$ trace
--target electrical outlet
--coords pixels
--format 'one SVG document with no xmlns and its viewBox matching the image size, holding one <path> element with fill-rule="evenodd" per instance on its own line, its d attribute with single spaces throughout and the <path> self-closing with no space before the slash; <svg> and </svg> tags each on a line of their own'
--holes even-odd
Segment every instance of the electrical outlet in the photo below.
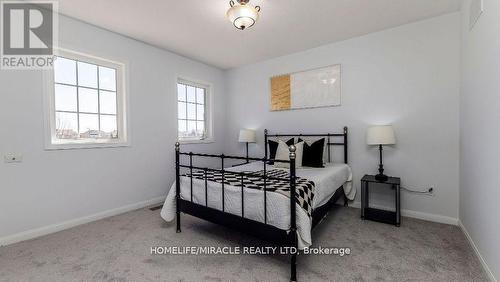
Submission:
<svg viewBox="0 0 500 282">
<path fill-rule="evenodd" d="M 23 156 L 20 154 L 13 154 L 12 153 L 4 155 L 4 162 L 7 163 L 21 163 L 23 160 Z"/>
<path fill-rule="evenodd" d="M 435 190 L 434 186 L 430 186 L 432 187 L 429 187 L 428 191 L 429 195 L 434 196 L 435 196 Z"/>
</svg>

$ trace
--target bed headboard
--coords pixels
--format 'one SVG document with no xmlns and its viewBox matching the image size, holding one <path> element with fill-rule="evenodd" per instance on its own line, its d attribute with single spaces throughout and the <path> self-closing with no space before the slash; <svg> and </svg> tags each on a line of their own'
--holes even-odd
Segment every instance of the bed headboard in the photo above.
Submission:
<svg viewBox="0 0 500 282">
<path fill-rule="evenodd" d="M 265 157 L 268 158 L 268 141 L 269 137 L 322 137 L 326 138 L 328 158 L 328 162 L 331 162 L 331 146 L 342 146 L 344 150 L 344 163 L 348 164 L 348 128 L 347 126 L 343 128 L 343 133 L 338 133 L 316 134 L 269 134 L 269 132 L 266 128 L 264 131 L 265 139 Z"/>
</svg>

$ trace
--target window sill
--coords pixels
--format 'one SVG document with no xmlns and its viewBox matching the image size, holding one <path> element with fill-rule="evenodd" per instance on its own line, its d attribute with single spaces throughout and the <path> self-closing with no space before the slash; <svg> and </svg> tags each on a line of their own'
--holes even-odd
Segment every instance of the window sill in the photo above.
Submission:
<svg viewBox="0 0 500 282">
<path fill-rule="evenodd" d="M 190 140 L 189 139 L 179 140 L 178 141 L 181 145 L 186 144 L 206 144 L 215 143 L 215 140 L 212 138 L 208 139 L 198 140 L 194 139 Z"/>
<path fill-rule="evenodd" d="M 79 142 L 71 143 L 53 143 L 46 145 L 45 150 L 50 150 L 48 151 L 57 150 L 63 150 L 86 149 L 91 149 L 110 148 L 129 147 L 131 143 L 127 142 L 123 142 L 117 141 L 119 142 L 114 142 L 92 143 L 77 143 Z"/>
</svg>

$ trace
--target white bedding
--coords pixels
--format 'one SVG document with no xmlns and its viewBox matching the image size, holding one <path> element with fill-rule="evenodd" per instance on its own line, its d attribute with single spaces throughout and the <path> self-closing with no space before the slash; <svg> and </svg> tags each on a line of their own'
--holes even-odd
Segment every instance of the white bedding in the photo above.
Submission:
<svg viewBox="0 0 500 282">
<path fill-rule="evenodd" d="M 313 181 L 315 185 L 315 193 L 313 201 L 313 209 L 326 203 L 339 187 L 343 185 L 347 197 L 352 201 L 355 196 L 356 190 L 352 188 L 352 175 L 350 167 L 346 164 L 335 164 L 329 163 L 323 168 L 299 168 L 296 172 L 297 176 Z M 288 230 L 290 226 L 290 199 L 282 194 L 267 191 L 267 223 L 284 230 Z M 244 216 L 249 219 L 264 222 L 264 204 L 263 191 L 254 189 L 244 189 Z M 303 209 L 297 206 L 297 228 L 299 248 L 302 249 L 311 245 L 311 220 Z M 224 185 L 225 212 L 241 216 L 242 207 L 241 200 L 241 187 Z M 208 181 L 208 206 L 222 211 L 222 192 L 220 183 Z M 175 217 L 175 182 L 169 191 L 161 212 L 162 218 L 167 221 L 172 221 Z M 205 205 L 205 180 L 193 179 L 193 202 Z M 233 171 L 256 171 L 264 169 L 262 162 L 255 162 L 226 169 Z M 189 177 L 181 177 L 181 197 L 187 200 L 191 198 Z M 268 169 L 274 168 L 269 165 Z"/>
</svg>

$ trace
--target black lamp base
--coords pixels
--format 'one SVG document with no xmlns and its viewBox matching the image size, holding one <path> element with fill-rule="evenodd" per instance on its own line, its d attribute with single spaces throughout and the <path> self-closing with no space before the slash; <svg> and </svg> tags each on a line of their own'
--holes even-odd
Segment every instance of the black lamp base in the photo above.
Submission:
<svg viewBox="0 0 500 282">
<path fill-rule="evenodd" d="M 388 180 L 388 176 L 384 174 L 377 174 L 375 177 L 376 180 L 382 182 L 384 182 Z"/>
<path fill-rule="evenodd" d="M 382 152 L 383 150 L 382 145 L 379 145 L 379 154 L 380 160 L 378 172 L 379 170 L 379 172 L 375 177 L 376 180 L 381 182 L 385 182 L 388 180 L 388 176 L 383 173 L 384 172 L 383 163 Z"/>
<path fill-rule="evenodd" d="M 246 163 L 249 163 L 249 158 L 248 160 L 249 156 L 249 144 L 250 143 L 246 142 Z"/>
</svg>

